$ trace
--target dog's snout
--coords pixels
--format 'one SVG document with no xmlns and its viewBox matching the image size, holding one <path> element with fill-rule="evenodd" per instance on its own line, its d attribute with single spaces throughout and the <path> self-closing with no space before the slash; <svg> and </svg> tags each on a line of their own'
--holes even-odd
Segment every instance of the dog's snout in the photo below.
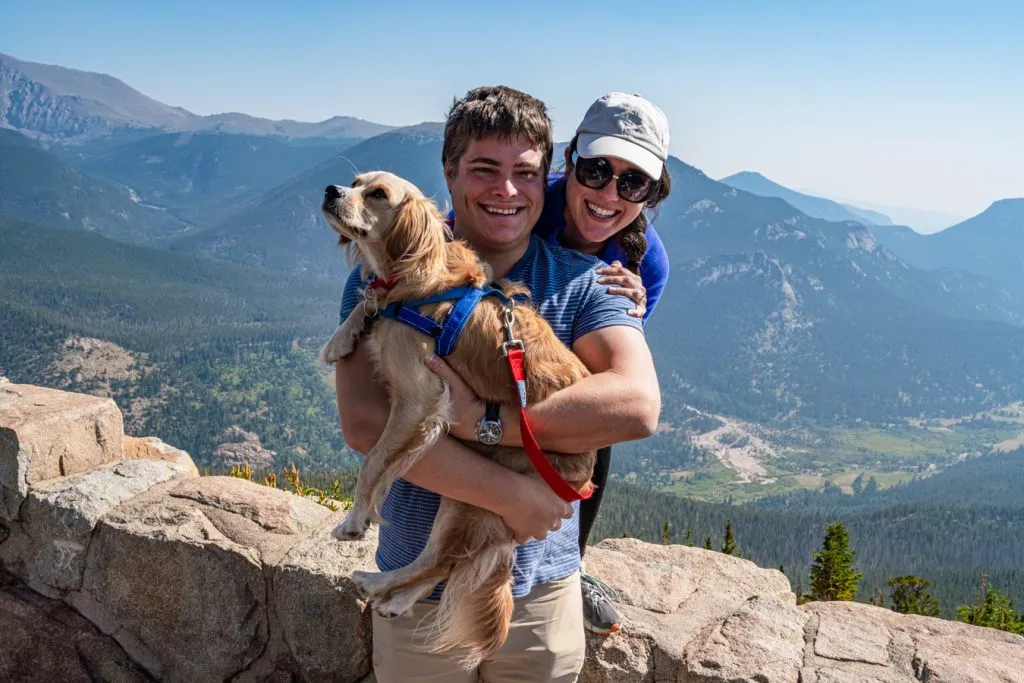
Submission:
<svg viewBox="0 0 1024 683">
<path fill-rule="evenodd" d="M 329 201 L 338 199 L 342 198 L 343 194 L 343 188 L 336 185 L 328 185 L 325 190 L 325 200 Z"/>
</svg>

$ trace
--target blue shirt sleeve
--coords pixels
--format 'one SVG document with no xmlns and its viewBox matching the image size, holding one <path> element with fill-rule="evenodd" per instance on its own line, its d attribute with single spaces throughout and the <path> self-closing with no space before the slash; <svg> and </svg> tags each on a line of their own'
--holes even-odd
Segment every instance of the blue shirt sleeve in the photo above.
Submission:
<svg viewBox="0 0 1024 683">
<path fill-rule="evenodd" d="M 603 263 L 588 270 L 585 276 L 590 279 L 584 284 L 586 290 L 580 300 L 580 306 L 573 319 L 573 328 L 572 339 L 573 343 L 586 334 L 609 326 L 625 326 L 643 330 L 642 321 L 627 314 L 634 306 L 633 301 L 624 296 L 608 293 L 608 286 L 598 283 L 599 276 L 596 271 Z"/>
<path fill-rule="evenodd" d="M 648 242 L 648 248 L 641 264 L 640 275 L 647 293 L 647 310 L 642 320 L 645 325 L 653 312 L 665 288 L 669 274 L 670 269 L 668 256 L 665 248 L 652 223 L 645 232 Z"/>
<path fill-rule="evenodd" d="M 361 270 L 359 264 L 356 265 L 348 278 L 344 290 L 340 311 L 340 317 L 339 324 L 344 321 L 360 302 L 364 285 L 361 275 Z"/>
</svg>

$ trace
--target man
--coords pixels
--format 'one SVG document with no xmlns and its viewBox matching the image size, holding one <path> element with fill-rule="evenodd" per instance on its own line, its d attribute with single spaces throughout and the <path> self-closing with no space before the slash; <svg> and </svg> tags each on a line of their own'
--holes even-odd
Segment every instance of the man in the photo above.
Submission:
<svg viewBox="0 0 1024 683">
<path fill-rule="evenodd" d="M 541 211 L 553 146 L 550 120 L 543 102 L 508 87 L 477 88 L 453 104 L 446 124 L 442 161 L 454 209 L 454 233 L 474 247 L 492 269 L 494 277 L 522 281 L 530 288 L 537 307 L 562 341 L 576 353 L 594 375 L 528 408 L 528 420 L 541 447 L 550 451 L 582 452 L 652 434 L 660 411 L 660 396 L 653 364 L 638 320 L 626 314 L 633 303 L 597 284 L 597 259 L 550 245 L 530 233 Z M 507 471 L 449 436 L 425 454 L 392 489 L 380 512 L 389 523 L 381 527 L 376 561 L 381 570 L 394 570 L 411 562 L 425 546 L 441 495 L 493 511 L 504 519 L 518 540 L 513 589 L 515 608 L 508 641 L 496 655 L 481 664 L 479 673 L 484 681 L 575 681 L 583 665 L 585 646 L 580 593 L 577 505 L 564 503 L 540 478 Z M 462 672 L 451 657 L 419 652 L 414 630 L 433 604 L 425 600 L 409 616 L 387 619 L 374 615 L 374 665 L 378 683 L 425 681 L 477 681 L 477 672 Z M 336 386 L 341 424 L 347 443 L 358 452 L 368 453 L 384 428 L 388 411 L 386 389 L 376 383 L 364 345 L 336 366 Z M 454 435 L 473 437 L 475 425 L 485 416 L 482 404 L 470 398 L 455 405 Z M 500 413 L 503 445 L 520 445 L 517 410 Z M 357 270 L 346 284 L 342 319 L 357 305 L 361 286 Z M 457 382 L 443 363 L 434 362 L 435 371 Z"/>
</svg>

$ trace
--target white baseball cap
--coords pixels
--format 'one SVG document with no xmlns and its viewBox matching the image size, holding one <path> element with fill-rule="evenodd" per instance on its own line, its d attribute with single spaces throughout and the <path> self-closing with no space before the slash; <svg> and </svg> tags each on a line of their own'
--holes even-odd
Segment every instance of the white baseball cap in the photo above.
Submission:
<svg viewBox="0 0 1024 683">
<path fill-rule="evenodd" d="M 577 129 L 577 153 L 584 158 L 607 156 L 619 158 L 637 166 L 655 180 L 660 179 L 668 155 L 669 129 L 667 118 L 661 109 L 639 95 L 619 92 L 610 92 L 600 98 L 591 105 Z"/>
</svg>

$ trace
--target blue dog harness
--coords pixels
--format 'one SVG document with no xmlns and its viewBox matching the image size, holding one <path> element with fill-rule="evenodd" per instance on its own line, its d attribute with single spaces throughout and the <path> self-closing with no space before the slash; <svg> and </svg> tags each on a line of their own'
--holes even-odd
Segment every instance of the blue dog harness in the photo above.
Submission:
<svg viewBox="0 0 1024 683">
<path fill-rule="evenodd" d="M 461 333 L 476 307 L 484 297 L 493 296 L 499 298 L 508 308 L 513 304 L 512 299 L 502 291 L 491 286 L 477 287 L 467 285 L 416 300 L 391 302 L 378 312 L 380 316 L 401 322 L 428 336 L 435 338 L 435 353 L 442 358 L 451 354 Z M 424 305 L 456 300 L 442 324 L 420 313 L 418 309 Z"/>
</svg>

